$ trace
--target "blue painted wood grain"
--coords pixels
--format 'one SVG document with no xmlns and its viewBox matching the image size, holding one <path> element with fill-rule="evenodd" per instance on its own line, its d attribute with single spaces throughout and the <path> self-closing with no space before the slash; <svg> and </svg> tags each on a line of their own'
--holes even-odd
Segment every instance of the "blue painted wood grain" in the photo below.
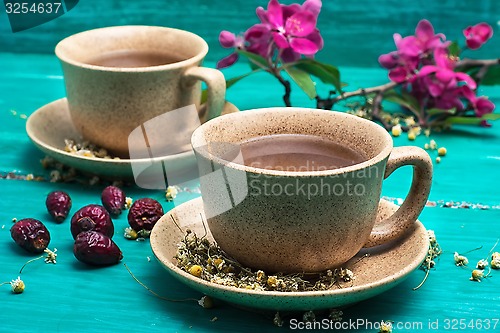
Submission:
<svg viewBox="0 0 500 333">
<path fill-rule="evenodd" d="M 393 33 L 398 32 L 404 35 L 411 34 L 420 19 L 427 18 L 434 24 L 436 31 L 445 33 L 450 40 L 463 40 L 462 31 L 466 26 L 485 21 L 495 28 L 495 36 L 486 47 L 473 53 L 478 57 L 498 57 L 500 53 L 500 39 L 498 25 L 500 18 L 500 4 L 498 0 L 419 0 L 415 1 L 403 0 L 338 0 L 334 1 L 326 0 L 319 18 L 319 27 L 325 40 L 325 48 L 318 54 L 318 58 L 337 65 L 366 66 L 377 66 L 378 56 L 394 49 L 392 38 Z M 60 18 L 29 30 L 12 34 L 6 16 L 0 4 L 0 52 L 19 52 L 52 53 L 57 42 L 66 36 L 88 29 L 113 25 L 139 24 L 169 26 L 192 31 L 206 39 L 210 47 L 208 60 L 215 61 L 229 52 L 219 46 L 217 39 L 220 30 L 229 30 L 236 33 L 244 31 L 258 20 L 254 12 L 257 6 L 267 6 L 267 0 L 241 0 L 232 1 L 222 0 L 205 1 L 157 0 L 141 1 L 117 0 L 81 0 L 75 8 Z M 289 4 L 294 1 L 282 1 Z"/>
</svg>

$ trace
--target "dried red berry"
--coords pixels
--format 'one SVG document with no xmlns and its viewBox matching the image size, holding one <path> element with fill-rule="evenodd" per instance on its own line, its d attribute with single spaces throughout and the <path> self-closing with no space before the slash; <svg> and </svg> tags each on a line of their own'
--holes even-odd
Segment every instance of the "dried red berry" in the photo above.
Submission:
<svg viewBox="0 0 500 333">
<path fill-rule="evenodd" d="M 128 214 L 128 221 L 130 226 L 136 231 L 146 230 L 148 231 L 152 230 L 157 221 L 164 215 L 163 209 L 160 203 L 156 200 L 149 198 L 143 198 L 135 201 L 131 207 Z"/>
<path fill-rule="evenodd" d="M 96 231 L 88 231 L 77 234 L 73 250 L 75 257 L 80 261 L 92 265 L 110 265 L 118 263 L 123 257 L 122 253 L 118 246 L 108 237 Z"/>
<path fill-rule="evenodd" d="M 113 223 L 109 214 L 103 206 L 94 204 L 90 204 L 79 209 L 73 216 L 71 220 L 71 232 L 75 240 L 77 235 L 82 232 L 92 230 L 101 233 L 105 236 L 112 237 L 114 233 L 114 227 Z"/>
<path fill-rule="evenodd" d="M 101 196 L 101 200 L 103 205 L 111 215 L 116 216 L 120 215 L 122 212 L 123 207 L 124 209 L 126 197 L 124 191 L 119 188 L 115 186 L 110 185 L 103 190 Z"/>
<path fill-rule="evenodd" d="M 66 218 L 72 206 L 72 201 L 70 197 L 66 192 L 60 191 L 54 191 L 49 193 L 46 199 L 46 205 L 48 212 L 54 219 L 58 223 L 62 223 Z"/>
<path fill-rule="evenodd" d="M 48 230 L 43 223 L 38 220 L 31 218 L 25 218 L 27 219 L 22 219 L 15 223 L 10 230 L 11 236 L 16 243 L 22 248 L 29 252 L 34 253 L 40 253 L 44 251 L 47 247 L 50 242 L 50 234 Z"/>
</svg>

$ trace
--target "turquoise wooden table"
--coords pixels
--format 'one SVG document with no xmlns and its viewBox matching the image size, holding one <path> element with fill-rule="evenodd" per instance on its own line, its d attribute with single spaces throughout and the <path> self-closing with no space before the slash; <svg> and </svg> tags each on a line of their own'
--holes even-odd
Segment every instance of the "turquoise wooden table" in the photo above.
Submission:
<svg viewBox="0 0 500 333">
<path fill-rule="evenodd" d="M 74 258 L 72 251 L 73 242 L 67 221 L 61 224 L 51 222 L 44 205 L 46 194 L 57 189 L 67 191 L 73 198 L 73 210 L 89 203 L 99 203 L 103 184 L 51 183 L 49 173 L 39 162 L 45 156 L 33 146 L 25 132 L 26 118 L 38 108 L 65 95 L 61 69 L 55 56 L 50 52 L 51 42 L 43 43 L 48 26 L 41 26 L 42 41 L 32 48 L 28 42 L 37 28 L 17 39 L 27 43 L 14 49 L 2 47 L 0 58 L 0 283 L 17 278 L 22 265 L 32 257 L 17 247 L 11 239 L 9 230 L 14 218 L 34 217 L 45 222 L 52 235 L 51 248 L 58 248 L 57 264 L 44 264 L 42 260 L 28 264 L 21 275 L 27 287 L 23 294 L 13 295 L 8 285 L 0 286 L 0 332 L 220 332 L 280 331 L 289 328 L 289 321 L 280 328 L 274 326 L 272 320 L 275 313 L 244 310 L 219 301 L 213 309 L 204 309 L 195 302 L 172 303 L 153 296 L 133 280 L 122 264 L 98 269 L 83 265 Z M 485 256 L 500 237 L 500 196 L 498 190 L 500 183 L 500 123 L 495 123 L 492 128 L 455 127 L 451 132 L 431 135 L 449 154 L 436 166 L 430 200 L 436 205 L 426 207 L 420 218 L 426 228 L 434 230 L 443 253 L 423 286 L 417 291 L 412 290 L 424 278 L 424 272 L 418 269 L 394 289 L 343 310 L 342 321 L 349 322 L 361 320 L 372 323 L 389 320 L 402 324 L 394 332 L 436 331 L 441 332 L 456 330 L 465 332 L 480 331 L 500 332 L 500 271 L 495 271 L 480 283 L 469 281 L 471 270 L 454 266 L 453 255 L 455 251 L 462 253 L 481 247 L 467 255 L 470 261 L 469 268 Z M 170 276 L 155 259 L 148 242 L 127 241 L 120 233 L 128 224 L 124 213 L 115 221 L 115 240 L 124 253 L 124 261 L 140 280 L 160 295 L 176 299 L 190 298 L 199 299 L 202 295 L 188 288 Z M 227 98 L 242 110 L 254 108 L 281 105 L 281 87 L 265 74 L 258 74 L 229 89 Z M 340 58 L 342 72 L 353 88 L 384 83 L 387 72 L 376 68 L 367 68 L 356 62 L 349 66 L 347 57 Z M 124 188 L 128 196 L 136 199 L 147 196 L 159 200 L 166 211 L 198 196 L 196 192 L 181 191 L 173 202 L 166 202 L 163 191 L 147 191 L 131 185 Z M 404 168 L 399 170 L 384 183 L 383 195 L 396 200 L 405 196 L 408 190 L 411 169 Z M 421 136 L 411 143 L 405 136 L 394 139 L 395 145 L 424 145 L 429 139 Z M 313 106 L 312 102 L 297 90 L 291 99 L 294 105 Z M 500 91 L 495 87 L 482 90 L 495 104 L 500 105 Z M 224 72 L 228 78 L 247 70 L 243 65 L 237 65 Z M 6 43 L 14 47 L 14 38 L 2 27 Z M 377 332 L 375 328 L 360 326 L 355 332 Z M 40 181 L 22 180 L 29 174 L 45 179 Z M 493 1 L 485 1 L 481 12 L 488 11 Z M 207 61 L 207 66 L 214 66 L 215 56 Z M 20 48 L 38 53 L 20 53 Z M 324 319 L 327 315 L 319 313 L 317 320 Z M 301 314 L 292 314 L 289 318 L 300 318 Z M 78 17 L 78 6 L 72 15 Z"/>
</svg>

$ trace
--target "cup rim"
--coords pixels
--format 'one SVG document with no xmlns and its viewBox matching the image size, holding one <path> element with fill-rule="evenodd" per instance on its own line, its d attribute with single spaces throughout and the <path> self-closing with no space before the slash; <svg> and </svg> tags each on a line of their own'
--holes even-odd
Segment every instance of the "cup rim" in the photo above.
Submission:
<svg viewBox="0 0 500 333">
<path fill-rule="evenodd" d="M 111 26 L 83 31 L 75 34 L 70 35 L 58 42 L 55 48 L 55 54 L 59 60 L 78 67 L 95 70 L 114 72 L 126 72 L 130 73 L 139 72 L 151 72 L 181 68 L 198 63 L 205 57 L 209 49 L 207 42 L 201 36 L 185 30 L 160 26 L 138 25 L 120 25 L 118 26 Z M 177 62 L 161 65 L 142 67 L 114 67 L 93 65 L 78 61 L 68 57 L 62 49 L 63 45 L 72 41 L 82 35 L 87 34 L 93 34 L 100 31 L 107 30 L 120 30 L 122 29 L 152 29 L 168 31 L 188 35 L 199 41 L 202 45 L 202 51 L 190 58 Z"/>
<path fill-rule="evenodd" d="M 393 142 L 392 138 L 386 130 L 381 126 L 369 120 L 345 113 L 345 112 L 309 108 L 289 107 L 272 107 L 270 108 L 261 108 L 246 110 L 240 113 L 223 115 L 208 121 L 197 128 L 193 133 L 191 139 L 191 143 L 192 147 L 195 152 L 216 163 L 238 170 L 258 174 L 287 177 L 322 176 L 330 176 L 359 171 L 375 165 L 388 158 L 393 148 Z M 275 170 L 253 167 L 225 160 L 212 154 L 206 152 L 206 150 L 197 150 L 196 147 L 206 144 L 203 133 L 208 126 L 238 117 L 245 117 L 247 113 L 254 114 L 274 112 L 301 112 L 332 113 L 337 117 L 341 117 L 362 122 L 371 127 L 375 131 L 380 132 L 385 139 L 386 143 L 382 150 L 375 156 L 362 162 L 344 167 L 334 169 L 310 171 L 295 171 Z"/>
</svg>

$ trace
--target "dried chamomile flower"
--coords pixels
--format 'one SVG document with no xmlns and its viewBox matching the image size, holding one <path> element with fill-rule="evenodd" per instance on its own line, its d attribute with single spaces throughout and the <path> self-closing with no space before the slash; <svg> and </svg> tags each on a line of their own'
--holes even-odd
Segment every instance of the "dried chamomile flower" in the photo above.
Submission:
<svg viewBox="0 0 500 333">
<path fill-rule="evenodd" d="M 345 269 L 341 268 L 339 272 L 339 278 L 345 282 L 347 282 L 351 281 L 355 279 L 354 273 L 350 270 L 349 269 Z"/>
<path fill-rule="evenodd" d="M 5 282 L 0 284 L 0 285 L 9 284 L 10 284 L 12 293 L 16 294 L 20 294 L 24 292 L 25 286 L 24 282 L 18 276 L 18 278 L 13 280 L 9 282 Z"/>
<path fill-rule="evenodd" d="M 204 308 L 207 309 L 213 308 L 214 307 L 214 303 L 212 298 L 209 296 L 204 295 L 199 301 L 198 299 L 198 304 Z"/>
<path fill-rule="evenodd" d="M 497 259 L 492 259 L 491 262 L 491 268 L 494 269 L 500 269 L 500 258 L 495 258 Z"/>
<path fill-rule="evenodd" d="M 432 230 L 429 230 L 427 231 L 430 244 L 432 246 L 436 245 L 437 241 L 435 234 L 436 233 Z"/>
<path fill-rule="evenodd" d="M 476 268 L 480 270 L 484 270 L 488 265 L 488 261 L 484 259 L 480 259 L 482 260 L 479 260 L 476 266 Z"/>
<path fill-rule="evenodd" d="M 409 131 L 408 134 L 408 138 L 410 141 L 414 141 L 415 140 L 417 135 L 416 134 L 414 131 Z"/>
<path fill-rule="evenodd" d="M 168 186 L 166 190 L 165 196 L 167 201 L 173 201 L 176 197 L 178 193 L 178 189 L 174 186 Z"/>
<path fill-rule="evenodd" d="M 465 256 L 461 255 L 459 255 L 456 251 L 454 254 L 454 261 L 456 266 L 466 266 L 469 262 L 467 258 Z"/>
<path fill-rule="evenodd" d="M 407 126 L 412 126 L 416 125 L 416 124 L 415 120 L 413 116 L 408 116 L 410 117 L 405 118 L 405 122 Z"/>
<path fill-rule="evenodd" d="M 256 278 L 257 282 L 262 282 L 267 278 L 265 272 L 261 270 L 258 270 L 256 273 Z"/>
<path fill-rule="evenodd" d="M 128 227 L 124 229 L 124 236 L 126 239 L 135 240 L 139 237 L 137 232 L 133 229 L 130 227 Z"/>
<path fill-rule="evenodd" d="M 316 317 L 313 311 L 308 311 L 303 314 L 303 322 L 314 322 L 316 321 Z"/>
<path fill-rule="evenodd" d="M 269 276 L 267 279 L 267 285 L 272 288 L 276 288 L 278 284 L 278 280 L 276 276 Z"/>
<path fill-rule="evenodd" d="M 402 128 L 400 124 L 399 124 L 392 126 L 391 132 L 394 137 L 398 137 L 400 136 L 402 132 Z"/>
<path fill-rule="evenodd" d="M 437 156 L 435 160 L 438 165 L 441 161 L 441 157 Z"/>
<path fill-rule="evenodd" d="M 57 264 L 55 263 L 57 263 L 56 258 L 57 260 L 57 248 L 53 248 L 55 249 L 53 251 L 47 248 L 43 251 L 47 254 L 44 260 L 46 264 L 47 263 Z"/>
<path fill-rule="evenodd" d="M 379 333 L 392 333 L 393 331 L 392 322 L 388 321 L 381 321 L 380 326 Z"/>
<path fill-rule="evenodd" d="M 190 267 L 188 271 L 190 274 L 196 277 L 201 277 L 203 270 L 203 268 L 199 265 L 194 265 Z"/>
<path fill-rule="evenodd" d="M 278 327 L 282 327 L 284 323 L 284 322 L 279 313 L 280 312 L 276 312 L 276 313 L 273 319 L 273 324 Z"/>
<path fill-rule="evenodd" d="M 475 269 L 477 270 L 473 270 L 470 279 L 472 281 L 481 282 L 481 278 L 482 279 L 485 277 L 483 271 L 484 270 Z"/>
<path fill-rule="evenodd" d="M 445 156 L 447 153 L 447 149 L 444 147 L 440 147 L 438 150 L 438 155 L 441 156 Z"/>
<path fill-rule="evenodd" d="M 430 140 L 429 144 L 429 148 L 432 150 L 436 150 L 438 146 L 437 147 L 437 142 L 434 140 Z"/>
<path fill-rule="evenodd" d="M 329 317 L 330 320 L 338 322 L 342 321 L 343 311 L 336 309 L 331 309 L 328 317 Z"/>
<path fill-rule="evenodd" d="M 126 197 L 125 200 L 125 209 L 130 209 L 131 205 L 132 207 L 133 199 L 130 197 Z"/>
</svg>

